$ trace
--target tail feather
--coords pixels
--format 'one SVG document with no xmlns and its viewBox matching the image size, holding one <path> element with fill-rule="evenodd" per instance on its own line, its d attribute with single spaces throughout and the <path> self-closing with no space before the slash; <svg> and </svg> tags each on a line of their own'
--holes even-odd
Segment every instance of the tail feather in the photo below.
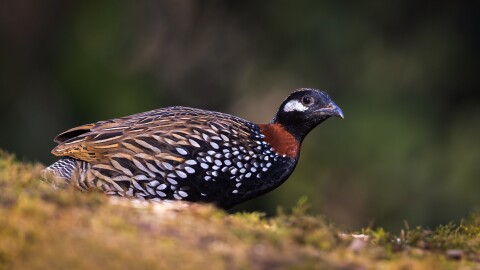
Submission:
<svg viewBox="0 0 480 270">
<path fill-rule="evenodd" d="M 42 177 L 49 182 L 50 182 L 56 186 L 60 185 L 64 185 L 70 183 L 74 172 L 77 167 L 77 160 L 72 158 L 67 157 L 59 160 L 48 167 L 42 171 Z"/>
</svg>

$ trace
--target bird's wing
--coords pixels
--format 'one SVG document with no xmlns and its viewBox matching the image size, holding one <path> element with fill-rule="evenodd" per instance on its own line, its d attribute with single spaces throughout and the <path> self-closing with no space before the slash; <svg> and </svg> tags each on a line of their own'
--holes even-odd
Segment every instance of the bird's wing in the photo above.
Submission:
<svg viewBox="0 0 480 270">
<path fill-rule="evenodd" d="M 51 151 L 55 156 L 67 156 L 86 161 L 93 164 L 105 162 L 112 157 L 120 155 L 131 158 L 140 155 L 147 155 L 154 159 L 167 159 L 180 162 L 185 159 L 185 154 L 182 150 L 188 151 L 206 145 L 210 147 L 213 139 L 224 133 L 235 135 L 239 142 L 248 140 L 250 135 L 247 125 L 248 121 L 230 115 L 184 107 L 169 107 L 123 117 L 80 126 L 66 131 L 56 137 L 55 141 L 60 143 Z"/>
<path fill-rule="evenodd" d="M 240 118 L 225 114 L 182 107 L 170 107 L 82 126 L 60 134 L 56 141 L 62 142 L 51 152 L 58 156 L 66 156 L 85 161 L 72 178 L 77 187 L 84 189 L 99 188 L 108 194 L 144 198 L 177 199 L 185 198 L 191 201 L 209 201 L 220 202 L 227 196 L 237 196 L 239 182 L 243 178 L 260 178 L 260 169 L 264 164 L 266 170 L 271 164 L 264 152 L 270 147 L 263 142 L 258 126 Z M 263 183 L 256 181 L 248 181 L 242 187 L 253 186 L 252 190 Z"/>
</svg>

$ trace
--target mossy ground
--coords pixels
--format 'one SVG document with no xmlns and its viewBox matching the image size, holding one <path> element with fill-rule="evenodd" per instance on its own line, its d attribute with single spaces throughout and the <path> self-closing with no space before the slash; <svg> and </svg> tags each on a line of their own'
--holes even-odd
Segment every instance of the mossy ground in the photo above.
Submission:
<svg viewBox="0 0 480 270">
<path fill-rule="evenodd" d="M 261 213 L 228 214 L 209 205 L 148 205 L 121 200 L 112 200 L 98 193 L 83 193 L 69 189 L 55 190 L 40 180 L 40 172 L 44 166 L 37 164 L 27 164 L 16 161 L 12 155 L 0 151 L 0 269 L 239 269 L 361 269 L 368 268 L 391 269 L 435 269 L 480 268 L 480 218 L 472 216 L 460 225 L 448 224 L 433 230 L 418 228 L 406 228 L 397 235 L 378 229 L 365 229 L 359 232 L 342 231 L 322 218 L 307 214 L 306 204 L 303 200 L 291 211 L 280 211 L 275 217 L 267 218 Z M 352 233 L 365 234 L 364 238 L 353 238 Z"/>
</svg>

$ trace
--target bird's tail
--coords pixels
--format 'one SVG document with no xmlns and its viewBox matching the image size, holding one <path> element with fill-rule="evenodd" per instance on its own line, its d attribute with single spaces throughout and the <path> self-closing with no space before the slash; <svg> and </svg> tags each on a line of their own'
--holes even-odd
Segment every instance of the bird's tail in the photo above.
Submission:
<svg viewBox="0 0 480 270">
<path fill-rule="evenodd" d="M 78 165 L 78 160 L 66 157 L 59 160 L 48 167 L 41 172 L 42 177 L 48 182 L 52 183 L 56 187 L 61 187 L 69 184 L 72 178 L 74 172 Z"/>
</svg>

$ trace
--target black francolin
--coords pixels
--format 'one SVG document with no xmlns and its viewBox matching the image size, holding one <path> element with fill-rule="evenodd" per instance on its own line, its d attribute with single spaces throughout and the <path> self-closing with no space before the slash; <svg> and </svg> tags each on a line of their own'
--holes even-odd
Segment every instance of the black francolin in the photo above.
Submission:
<svg viewBox="0 0 480 270">
<path fill-rule="evenodd" d="M 164 200 L 181 200 L 214 203 L 223 208 L 228 208 L 272 190 L 284 182 L 293 171 L 298 161 L 301 144 L 304 138 L 312 129 L 331 116 L 343 117 L 342 111 L 329 97 L 326 93 L 318 90 L 303 88 L 292 93 L 282 104 L 272 121 L 267 124 L 256 124 L 235 116 L 221 113 L 185 107 L 169 107 L 76 127 L 58 135 L 54 141 L 60 144 L 52 150 L 52 154 L 63 157 L 44 171 L 45 177 L 72 184 L 80 190 L 99 189 L 107 194 L 155 201 Z"/>
</svg>

